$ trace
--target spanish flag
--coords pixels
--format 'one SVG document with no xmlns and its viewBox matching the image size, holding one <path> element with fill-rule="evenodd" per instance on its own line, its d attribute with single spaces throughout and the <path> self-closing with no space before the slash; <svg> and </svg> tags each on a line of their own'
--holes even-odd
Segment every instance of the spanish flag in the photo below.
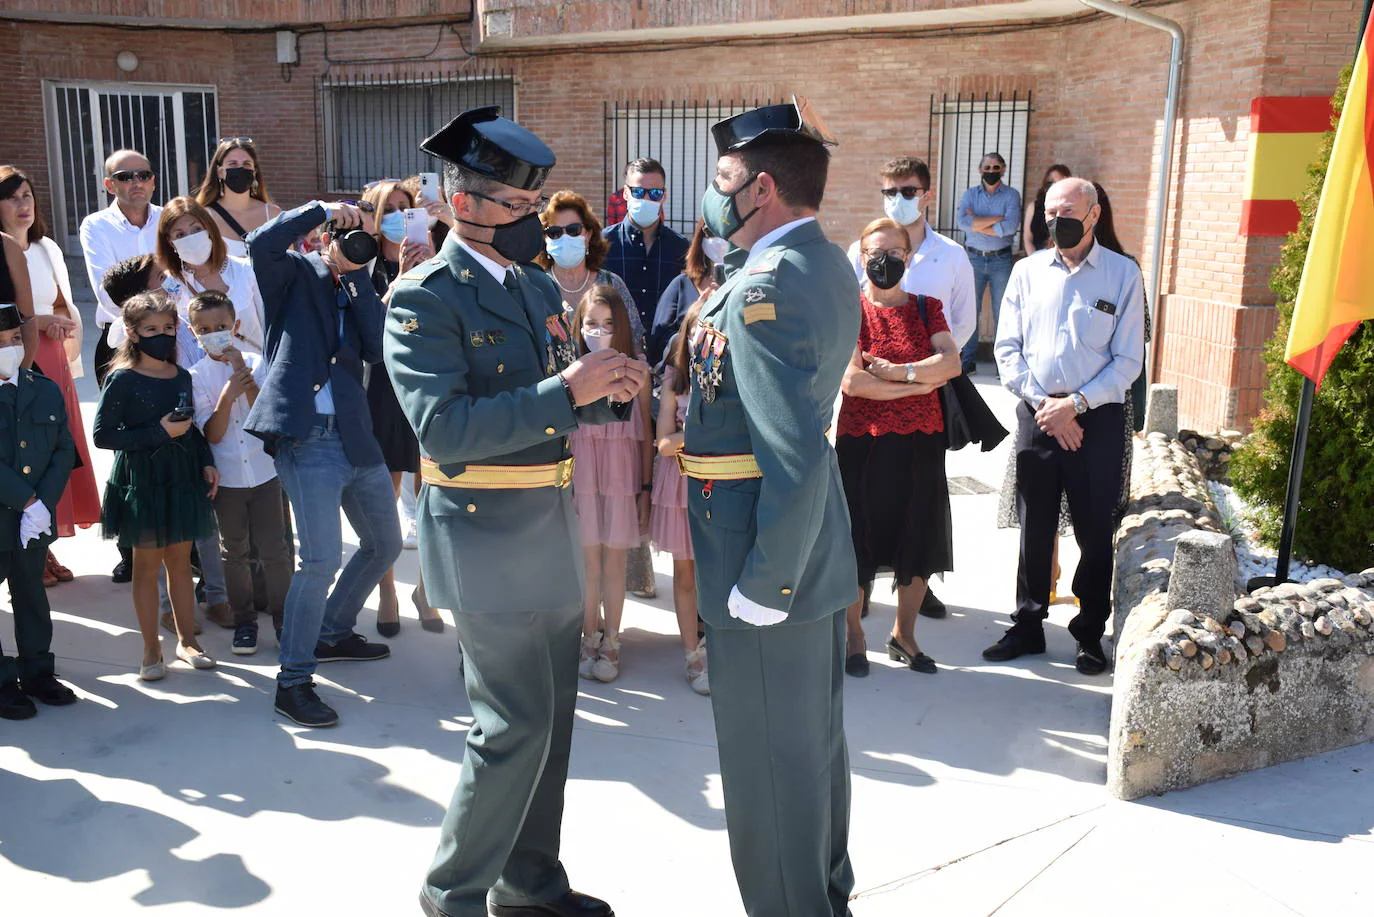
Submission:
<svg viewBox="0 0 1374 917">
<path fill-rule="evenodd" d="M 1335 136 L 1335 140 L 1321 194 L 1291 322 L 1285 357 L 1287 363 L 1319 386 L 1336 353 L 1363 320 L 1374 317 L 1374 155 L 1374 110 L 1370 105 L 1374 90 L 1370 59 L 1374 22 L 1372 18 L 1366 27 Z"/>
<path fill-rule="evenodd" d="M 1331 128 L 1333 116 L 1329 97 L 1261 97 L 1252 100 L 1251 109 L 1246 191 L 1242 211 L 1240 233 L 1249 236 L 1286 236 L 1298 227 L 1299 220 L 1298 200 L 1305 190 L 1308 180 L 1307 170 L 1317 158 L 1323 137 Z"/>
</svg>

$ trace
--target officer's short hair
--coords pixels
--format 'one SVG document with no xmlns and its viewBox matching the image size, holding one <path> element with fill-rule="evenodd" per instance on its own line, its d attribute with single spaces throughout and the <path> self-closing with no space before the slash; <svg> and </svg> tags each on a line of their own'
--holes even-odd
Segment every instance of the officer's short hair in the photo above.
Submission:
<svg viewBox="0 0 1374 917">
<path fill-rule="evenodd" d="M 894 180 L 909 176 L 913 177 L 924 184 L 928 190 L 931 183 L 930 171 L 928 165 L 921 159 L 911 156 L 903 156 L 888 161 L 881 169 L 879 175 L 880 179 Z"/>
<path fill-rule="evenodd" d="M 791 207 L 818 209 L 822 201 L 827 180 L 830 155 L 828 148 L 805 136 L 793 133 L 779 133 L 761 136 L 743 148 L 738 152 L 751 175 L 766 171 L 777 185 L 779 197 Z"/>
<path fill-rule="evenodd" d="M 645 157 L 630 161 L 626 166 L 624 175 L 627 181 L 630 174 L 657 174 L 662 176 L 665 184 L 667 180 L 666 171 L 660 162 L 655 159 Z"/>
<path fill-rule="evenodd" d="M 472 193 L 493 195 L 501 189 L 501 183 L 455 164 L 445 162 L 443 176 L 446 196 L 449 200 L 456 193 Z"/>
</svg>

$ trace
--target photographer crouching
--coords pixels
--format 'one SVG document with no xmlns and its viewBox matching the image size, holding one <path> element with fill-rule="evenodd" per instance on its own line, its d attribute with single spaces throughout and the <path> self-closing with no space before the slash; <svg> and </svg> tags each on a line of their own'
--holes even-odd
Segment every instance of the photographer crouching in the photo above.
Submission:
<svg viewBox="0 0 1374 917">
<path fill-rule="evenodd" d="M 373 432 L 362 380 L 363 363 L 380 363 L 384 310 L 367 272 L 377 253 L 370 205 L 314 202 L 276 217 L 248 235 L 248 247 L 266 311 L 266 376 L 244 428 L 263 440 L 290 500 L 300 542 L 300 564 L 286 596 L 275 710 L 301 725 L 319 727 L 336 725 L 339 716 L 315 694 L 312 677 L 318 662 L 373 660 L 390 655 L 387 646 L 371 643 L 352 630 L 365 599 L 401 553 L 401 537 L 388 470 Z M 341 506 L 361 543 L 330 590 L 342 556 Z M 304 255 L 294 247 L 297 240 L 323 223 L 320 251 Z"/>
</svg>

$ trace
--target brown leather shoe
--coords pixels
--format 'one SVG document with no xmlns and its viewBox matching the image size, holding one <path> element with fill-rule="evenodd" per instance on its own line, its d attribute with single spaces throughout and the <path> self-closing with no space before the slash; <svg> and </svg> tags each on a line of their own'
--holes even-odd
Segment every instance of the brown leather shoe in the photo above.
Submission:
<svg viewBox="0 0 1374 917">
<path fill-rule="evenodd" d="M 204 606 L 205 619 L 225 629 L 232 629 L 236 626 L 233 613 L 227 601 Z"/>
</svg>

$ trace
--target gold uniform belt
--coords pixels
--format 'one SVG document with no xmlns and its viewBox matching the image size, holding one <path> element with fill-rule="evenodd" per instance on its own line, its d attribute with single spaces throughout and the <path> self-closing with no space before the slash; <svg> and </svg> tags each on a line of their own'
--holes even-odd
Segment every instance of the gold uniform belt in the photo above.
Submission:
<svg viewBox="0 0 1374 917">
<path fill-rule="evenodd" d="M 679 452 L 677 456 L 678 465 L 683 475 L 700 480 L 736 480 L 762 478 L 762 472 L 753 454 L 718 455 L 695 455 Z"/>
<path fill-rule="evenodd" d="M 491 465 L 469 464 L 462 473 L 452 476 L 445 474 L 435 462 L 426 458 L 421 458 L 421 477 L 424 482 L 435 486 L 468 489 L 529 489 L 547 487 L 563 488 L 571 485 L 575 460 L 571 457 L 556 463 L 529 465 Z"/>
</svg>

